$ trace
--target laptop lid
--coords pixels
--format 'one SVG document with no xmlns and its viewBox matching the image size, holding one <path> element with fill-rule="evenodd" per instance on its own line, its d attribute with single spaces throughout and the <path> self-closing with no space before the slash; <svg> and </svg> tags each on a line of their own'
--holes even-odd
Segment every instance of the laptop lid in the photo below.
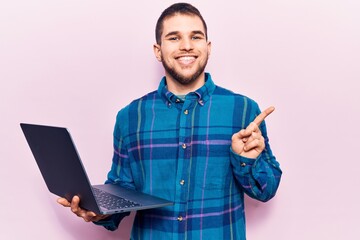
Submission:
<svg viewBox="0 0 360 240">
<path fill-rule="evenodd" d="M 36 161 L 42 175 L 50 192 L 61 197 L 63 197 L 70 201 L 74 195 L 78 195 L 81 200 L 80 206 L 85 209 L 91 210 L 97 213 L 107 214 L 165 206 L 173 204 L 172 202 L 142 193 L 116 186 L 95 185 L 105 191 L 109 191 L 114 195 L 125 195 L 134 199 L 141 203 L 141 206 L 124 209 L 115 209 L 108 211 L 99 207 L 93 193 L 92 187 L 72 139 L 67 129 L 62 127 L 47 126 L 32 124 L 21 123 L 20 125 L 27 141 Z"/>
</svg>

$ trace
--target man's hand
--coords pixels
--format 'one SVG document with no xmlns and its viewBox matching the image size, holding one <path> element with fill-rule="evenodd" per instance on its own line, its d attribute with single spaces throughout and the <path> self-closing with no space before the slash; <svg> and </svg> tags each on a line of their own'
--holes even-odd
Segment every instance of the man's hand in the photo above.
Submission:
<svg viewBox="0 0 360 240">
<path fill-rule="evenodd" d="M 255 159 L 261 154 L 265 147 L 265 142 L 259 127 L 266 117 L 272 113 L 276 109 L 273 107 L 269 107 L 255 118 L 253 122 L 250 123 L 246 128 L 239 131 L 232 136 L 232 144 L 231 146 L 234 152 L 244 157 Z"/>
<path fill-rule="evenodd" d="M 111 215 L 103 215 L 99 214 L 98 216 L 95 212 L 85 210 L 79 207 L 80 199 L 78 196 L 74 196 L 72 199 L 71 203 L 66 199 L 64 198 L 60 198 L 56 201 L 60 204 L 65 207 L 70 207 L 72 212 L 79 217 L 83 218 L 85 222 L 91 222 L 89 221 L 95 222 L 103 219 Z"/>
</svg>

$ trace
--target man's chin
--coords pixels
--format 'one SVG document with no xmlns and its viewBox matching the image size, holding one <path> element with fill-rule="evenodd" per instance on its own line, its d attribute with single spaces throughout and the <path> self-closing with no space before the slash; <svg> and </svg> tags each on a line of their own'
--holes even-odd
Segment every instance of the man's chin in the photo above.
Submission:
<svg viewBox="0 0 360 240">
<path fill-rule="evenodd" d="M 197 74 L 185 75 L 177 75 L 174 79 L 178 82 L 184 85 L 190 85 L 196 82 L 199 78 L 199 76 L 202 74 L 195 73 Z"/>
<path fill-rule="evenodd" d="M 174 80 L 175 81 L 183 85 L 187 85 L 187 86 L 195 83 L 204 72 L 204 67 L 197 68 L 191 67 L 185 67 L 187 68 L 176 66 L 178 67 L 172 68 L 171 68 L 164 63 L 163 61 L 163 65 L 166 71 Z"/>
</svg>

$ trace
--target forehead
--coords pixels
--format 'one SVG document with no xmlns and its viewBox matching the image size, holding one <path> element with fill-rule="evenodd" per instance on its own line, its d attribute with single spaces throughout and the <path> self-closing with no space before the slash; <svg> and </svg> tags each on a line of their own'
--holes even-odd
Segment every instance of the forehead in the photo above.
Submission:
<svg viewBox="0 0 360 240">
<path fill-rule="evenodd" d="M 200 31 L 204 33 L 205 35 L 205 31 L 204 26 L 201 20 L 198 16 L 194 15 L 181 14 L 177 14 L 166 18 L 163 23 L 163 28 L 162 35 L 166 35 L 166 34 L 171 32 L 188 33 L 195 31 Z"/>
</svg>

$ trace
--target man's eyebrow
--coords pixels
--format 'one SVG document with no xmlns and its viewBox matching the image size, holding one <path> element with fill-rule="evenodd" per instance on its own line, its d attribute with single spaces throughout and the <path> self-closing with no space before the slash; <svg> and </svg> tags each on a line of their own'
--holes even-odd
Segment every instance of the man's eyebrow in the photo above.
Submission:
<svg viewBox="0 0 360 240">
<path fill-rule="evenodd" d="M 173 31 L 168 33 L 164 36 L 165 38 L 172 35 L 178 35 L 179 33 L 179 31 Z"/>
<path fill-rule="evenodd" d="M 163 37 L 167 38 L 166 37 L 174 35 L 179 35 L 180 32 L 178 31 L 173 31 L 168 33 Z M 199 34 L 203 36 L 205 36 L 205 33 L 203 31 L 199 30 L 195 30 L 190 33 L 195 34 Z"/>
<path fill-rule="evenodd" d="M 205 33 L 204 32 L 200 30 L 195 30 L 197 31 L 192 31 L 193 34 L 199 34 L 203 36 L 205 36 Z"/>
</svg>

